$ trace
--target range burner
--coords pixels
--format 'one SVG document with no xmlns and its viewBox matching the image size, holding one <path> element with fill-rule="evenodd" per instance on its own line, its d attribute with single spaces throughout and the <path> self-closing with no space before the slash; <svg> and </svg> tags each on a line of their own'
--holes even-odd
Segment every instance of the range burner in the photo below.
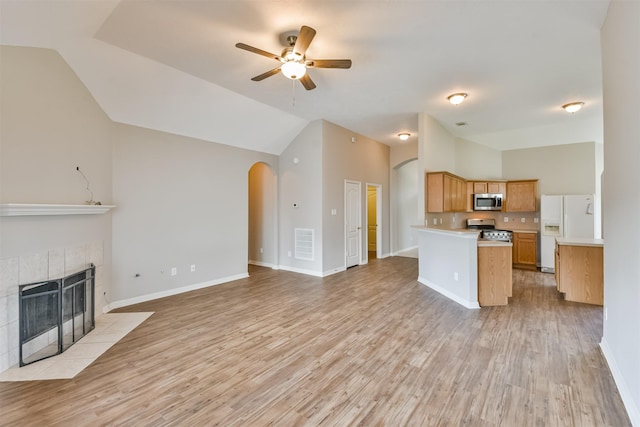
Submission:
<svg viewBox="0 0 640 427">
<path fill-rule="evenodd" d="M 512 231 L 508 230 L 500 230 L 495 228 L 495 219 L 466 219 L 467 229 L 473 229 L 482 230 L 481 238 L 488 240 L 492 240 L 512 242 Z"/>
</svg>

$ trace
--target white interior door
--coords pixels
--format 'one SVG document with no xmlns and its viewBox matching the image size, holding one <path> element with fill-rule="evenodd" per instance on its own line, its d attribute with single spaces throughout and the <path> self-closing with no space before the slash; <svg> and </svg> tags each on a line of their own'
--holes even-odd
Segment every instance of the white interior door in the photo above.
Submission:
<svg viewBox="0 0 640 427">
<path fill-rule="evenodd" d="M 346 268 L 360 264 L 361 254 L 361 182 L 345 181 L 345 238 L 346 260 Z"/>
</svg>

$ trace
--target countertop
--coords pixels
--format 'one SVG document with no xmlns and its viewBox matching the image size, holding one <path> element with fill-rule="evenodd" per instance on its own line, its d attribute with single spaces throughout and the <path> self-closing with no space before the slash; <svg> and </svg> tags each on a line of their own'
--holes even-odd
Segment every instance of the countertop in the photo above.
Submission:
<svg viewBox="0 0 640 427">
<path fill-rule="evenodd" d="M 577 246 L 585 246 L 604 247 L 604 239 L 580 238 L 573 238 L 559 237 L 555 239 L 558 245 Z"/>
<path fill-rule="evenodd" d="M 493 240 L 485 239 L 478 239 L 478 247 L 493 247 L 506 246 L 511 247 L 514 245 L 510 242 Z"/>
</svg>

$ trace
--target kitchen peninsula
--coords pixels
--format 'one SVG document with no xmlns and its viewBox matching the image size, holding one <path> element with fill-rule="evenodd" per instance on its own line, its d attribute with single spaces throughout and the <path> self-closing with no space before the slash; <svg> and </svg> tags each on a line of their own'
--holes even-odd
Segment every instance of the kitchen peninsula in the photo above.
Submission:
<svg viewBox="0 0 640 427">
<path fill-rule="evenodd" d="M 484 305 L 505 305 L 511 292 L 511 243 L 506 242 L 478 240 L 479 230 L 431 228 L 422 226 L 413 226 L 418 235 L 419 257 L 419 274 L 418 281 L 445 296 L 470 309 L 480 308 L 478 293 L 491 296 Z M 499 257 L 506 258 L 507 262 L 498 264 L 509 271 L 499 271 L 495 269 L 480 269 L 483 278 L 479 277 L 479 264 L 486 265 L 479 258 L 479 253 L 491 257 Z M 479 292 L 479 283 L 483 285 L 483 292 Z M 506 255 L 498 252 L 507 251 Z"/>
</svg>

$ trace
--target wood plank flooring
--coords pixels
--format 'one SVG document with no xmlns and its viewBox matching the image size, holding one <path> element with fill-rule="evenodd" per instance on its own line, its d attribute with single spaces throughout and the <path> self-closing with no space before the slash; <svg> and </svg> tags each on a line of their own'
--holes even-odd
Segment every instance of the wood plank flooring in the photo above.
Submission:
<svg viewBox="0 0 640 427">
<path fill-rule="evenodd" d="M 417 282 L 417 259 L 393 256 L 322 279 L 252 266 L 250 278 L 128 307 L 119 311 L 155 311 L 154 315 L 72 380 L 0 383 L 0 425 L 155 426 L 371 425 L 484 426 L 624 426 L 631 425 L 598 345 L 602 331 L 602 307 L 563 301 L 555 290 L 553 275 L 514 269 L 513 295 L 508 306 L 467 310 Z"/>
</svg>

